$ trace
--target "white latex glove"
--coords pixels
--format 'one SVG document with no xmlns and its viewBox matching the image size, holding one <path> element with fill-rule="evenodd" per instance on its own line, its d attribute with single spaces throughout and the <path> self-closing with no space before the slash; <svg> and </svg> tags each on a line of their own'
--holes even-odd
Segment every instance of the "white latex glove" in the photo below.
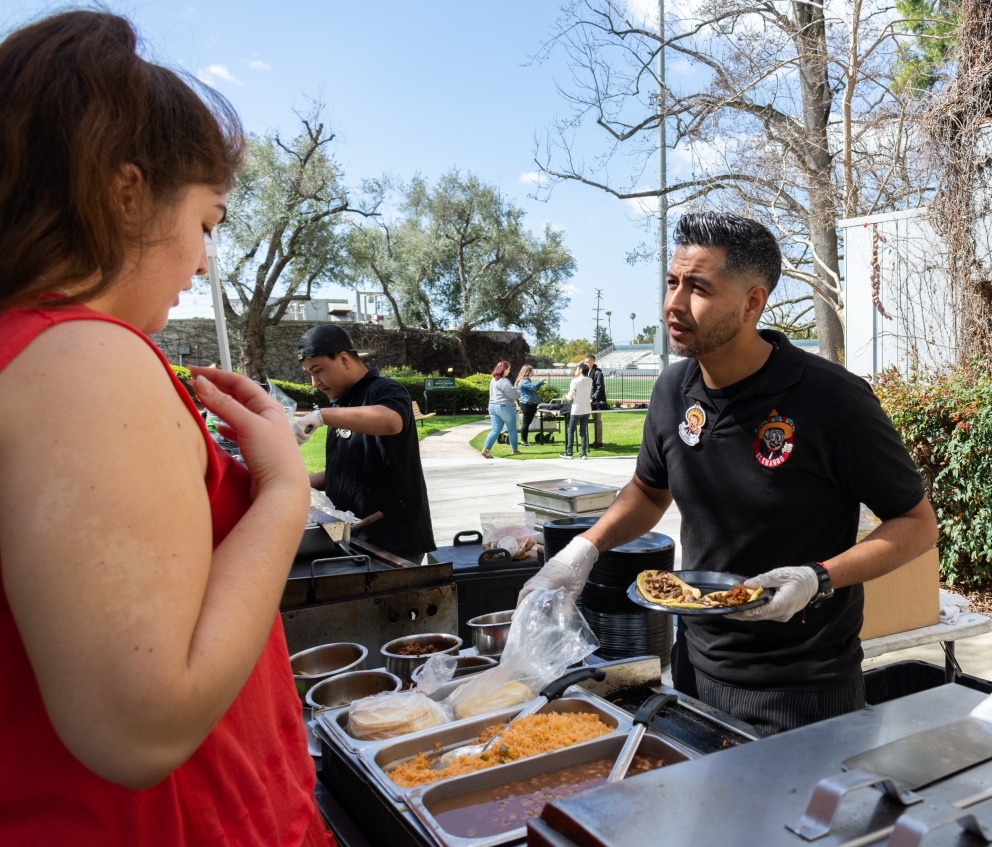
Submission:
<svg viewBox="0 0 992 847">
<path fill-rule="evenodd" d="M 578 598 L 582 591 L 589 573 L 598 558 L 599 552 L 593 544 L 584 538 L 576 537 L 546 563 L 535 575 L 525 582 L 517 598 L 517 606 L 530 593 L 536 589 L 553 589 L 564 588 L 569 598 L 574 601 Z"/>
<path fill-rule="evenodd" d="M 757 607 L 726 616 L 735 620 L 760 620 L 786 622 L 806 607 L 819 590 L 819 581 L 816 573 L 812 568 L 805 566 L 794 566 L 774 569 L 768 572 L 746 580 L 743 584 L 749 588 L 777 588 L 776 592 L 769 602 Z"/>
<path fill-rule="evenodd" d="M 325 425 L 320 410 L 316 409 L 301 418 L 293 424 L 293 428 L 298 444 L 302 445 L 308 441 L 314 431 L 319 427 Z"/>
</svg>

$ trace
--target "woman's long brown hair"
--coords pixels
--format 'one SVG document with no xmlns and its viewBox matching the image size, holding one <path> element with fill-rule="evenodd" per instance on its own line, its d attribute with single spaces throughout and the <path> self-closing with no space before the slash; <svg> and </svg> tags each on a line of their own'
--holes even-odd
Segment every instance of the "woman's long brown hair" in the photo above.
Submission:
<svg viewBox="0 0 992 847">
<path fill-rule="evenodd" d="M 201 184 L 227 188 L 232 184 L 244 151 L 244 134 L 238 117 L 223 97 L 137 55 L 137 36 L 129 20 L 105 12 L 75 11 L 52 16 L 13 32 L 0 45 L 0 311 L 36 302 L 46 294 L 86 283 L 63 302 L 86 301 L 106 289 L 120 275 L 128 248 L 141 243 L 154 217 L 176 202 L 190 185 Z M 141 221 L 125 220 L 116 191 L 123 169 L 130 164 L 141 174 L 146 209 Z"/>
</svg>

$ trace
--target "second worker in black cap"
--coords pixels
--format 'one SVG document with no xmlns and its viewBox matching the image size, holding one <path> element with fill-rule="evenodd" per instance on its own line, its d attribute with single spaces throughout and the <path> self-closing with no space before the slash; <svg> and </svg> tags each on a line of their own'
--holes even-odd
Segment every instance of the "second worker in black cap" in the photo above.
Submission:
<svg viewBox="0 0 992 847">
<path fill-rule="evenodd" d="M 340 327 L 324 323 L 305 332 L 298 343 L 299 359 L 313 386 L 327 395 L 332 405 L 309 413 L 294 425 L 298 441 L 305 444 L 316 427 L 328 425 L 325 471 L 310 474 L 311 486 L 325 492 L 337 510 L 351 511 L 361 519 L 381 510 L 383 518 L 360 531 L 360 536 L 379 548 L 419 564 L 424 553 L 436 550 L 410 395 L 403 385 L 364 365 L 348 333 Z"/>
</svg>

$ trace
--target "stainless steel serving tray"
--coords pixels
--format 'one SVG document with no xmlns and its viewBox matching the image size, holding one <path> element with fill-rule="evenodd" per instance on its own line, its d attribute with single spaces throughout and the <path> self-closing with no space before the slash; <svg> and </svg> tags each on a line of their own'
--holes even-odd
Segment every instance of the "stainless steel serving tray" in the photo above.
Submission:
<svg viewBox="0 0 992 847">
<path fill-rule="evenodd" d="M 602 759 L 610 761 L 616 759 L 625 741 L 624 734 L 614 733 L 586 743 L 501 766 L 456 777 L 411 790 L 406 794 L 406 801 L 410 810 L 438 843 L 444 847 L 490 847 L 515 842 L 522 842 L 526 837 L 526 822 L 522 821 L 519 827 L 505 830 L 497 834 L 475 837 L 450 833 L 434 816 L 434 811 L 442 801 L 479 790 L 497 789 L 514 781 L 573 768 Z M 699 755 L 675 741 L 646 733 L 637 749 L 638 754 L 662 759 L 667 767 Z"/>
<path fill-rule="evenodd" d="M 619 489 L 615 487 L 598 484 L 570 478 L 522 483 L 517 483 L 524 491 L 525 505 L 540 506 L 570 515 L 608 508 L 614 500 Z"/>
<path fill-rule="evenodd" d="M 509 720 L 522 709 L 514 706 L 512 709 L 454 722 L 438 727 L 379 742 L 362 748 L 357 754 L 364 767 L 377 781 L 385 793 L 395 801 L 402 802 L 413 789 L 398 786 L 389 777 L 386 771 L 393 766 L 408 760 L 423 752 L 436 750 L 442 752 L 473 742 L 483 730 L 494 724 Z M 586 713 L 591 712 L 599 715 L 602 721 L 613 728 L 611 734 L 624 733 L 632 726 L 632 715 L 598 697 L 582 691 L 573 696 L 566 696 L 550 702 L 537 712 Z M 496 765 L 486 770 L 500 771 L 508 765 Z M 574 747 L 580 747 L 591 742 L 582 742 Z"/>
</svg>

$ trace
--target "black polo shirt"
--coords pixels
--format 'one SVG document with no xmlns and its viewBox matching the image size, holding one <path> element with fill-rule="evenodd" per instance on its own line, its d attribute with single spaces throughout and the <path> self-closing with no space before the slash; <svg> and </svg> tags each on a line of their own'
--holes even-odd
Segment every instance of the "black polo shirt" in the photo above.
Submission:
<svg viewBox="0 0 992 847">
<path fill-rule="evenodd" d="M 663 371 L 654 388 L 637 463 L 637 476 L 649 486 L 670 490 L 681 515 L 682 567 L 753 576 L 775 568 L 828 559 L 856 543 L 861 502 L 883 520 L 906 513 L 925 496 L 920 476 L 894 428 L 866 382 L 837 365 L 793 346 L 782 333 L 763 329 L 761 337 L 777 346 L 765 367 L 717 411 L 706 390 L 698 362 L 689 358 Z M 837 590 L 831 602 L 796 615 L 787 623 L 730 621 L 723 617 L 681 617 L 679 623 L 686 628 L 689 658 L 696 668 L 721 683 L 747 688 L 774 690 L 828 690 L 852 684 L 859 676 L 862 653 L 858 637 L 863 617 L 863 588 L 858 585 Z"/>
<path fill-rule="evenodd" d="M 352 431 L 329 427 L 327 432 L 325 491 L 337 510 L 351 510 L 360 519 L 378 511 L 383 512 L 383 518 L 360 532 L 361 537 L 389 552 L 400 554 L 419 554 L 435 550 L 425 479 L 423 473 L 410 395 L 404 386 L 394 380 L 379 376 L 376 370 L 371 370 L 332 405 L 338 407 L 385 406 L 397 412 L 403 418 L 403 429 L 399 434 L 388 436 L 371 436 Z"/>
</svg>

